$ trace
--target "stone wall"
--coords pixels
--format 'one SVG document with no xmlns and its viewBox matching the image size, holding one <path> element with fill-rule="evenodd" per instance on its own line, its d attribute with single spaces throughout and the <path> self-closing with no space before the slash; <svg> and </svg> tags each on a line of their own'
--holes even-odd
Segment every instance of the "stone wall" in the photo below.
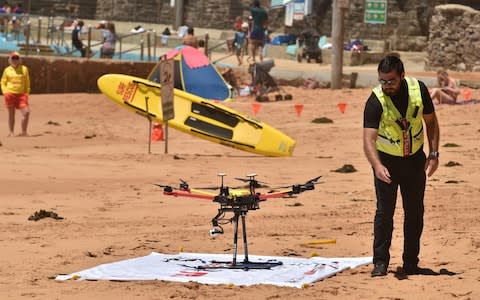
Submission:
<svg viewBox="0 0 480 300">
<path fill-rule="evenodd" d="M 464 5 L 443 5 L 435 7 L 434 13 L 431 21 L 429 35 L 428 53 L 426 65 L 426 69 L 434 69 L 443 68 L 451 70 L 466 71 L 480 71 L 480 53 L 479 49 L 480 41 L 480 11 L 465 6 Z"/>
<path fill-rule="evenodd" d="M 36 56 L 23 57 L 23 63 L 29 68 L 31 83 L 32 94 L 47 93 L 73 93 L 78 92 L 99 93 L 96 80 L 104 74 L 115 73 L 126 74 L 139 77 L 146 78 L 155 64 L 154 62 L 135 62 L 119 61 L 99 59 L 91 59 L 71 58 L 67 59 Z M 7 65 L 8 57 L 4 56 L 0 58 L 2 71 Z"/>
<path fill-rule="evenodd" d="M 389 0 L 387 10 L 387 24 L 365 24 L 363 19 L 365 0 L 350 0 L 345 19 L 345 42 L 355 39 L 383 39 L 389 41 L 391 50 L 408 51 L 422 51 L 426 49 L 431 17 L 435 6 L 455 2 L 447 0 Z M 77 17 L 87 19 L 99 19 L 134 22 L 140 24 L 148 23 L 167 24 L 174 24 L 175 10 L 170 7 L 170 0 L 156 0 L 152 1 L 134 0 L 34 0 L 30 0 L 30 10 L 32 14 Z M 196 27 L 230 30 L 236 16 L 248 17 L 252 0 L 184 0 L 184 24 Z M 313 14 L 302 21 L 295 21 L 292 27 L 284 27 L 284 20 L 285 8 L 269 9 L 271 0 L 261 0 L 262 6 L 267 8 L 270 21 L 270 28 L 278 33 L 290 33 L 297 34 L 308 28 L 313 29 L 323 35 L 331 36 L 332 0 L 313 0 Z M 471 3 L 477 2 L 462 0 Z"/>
<path fill-rule="evenodd" d="M 365 0 L 350 0 L 345 20 L 345 31 L 346 41 L 354 38 L 387 39 L 394 38 L 392 48 L 396 50 L 413 50 L 426 47 L 426 38 L 428 34 L 428 28 L 434 5 L 446 4 L 448 0 L 425 0 L 421 1 L 407 0 L 388 0 L 387 25 L 372 25 L 363 23 L 364 7 Z M 139 0 L 70 0 L 66 2 L 59 0 L 37 0 L 31 2 L 31 13 L 35 14 L 76 17 L 87 19 L 100 19 L 146 23 L 174 24 L 175 10 L 170 7 L 170 0 L 143 1 Z M 205 28 L 222 29 L 231 29 L 235 16 L 249 17 L 249 10 L 252 0 L 184 0 L 184 24 Z M 270 0 L 261 0 L 261 4 L 269 10 L 270 26 L 275 32 L 298 33 L 307 28 L 313 28 L 321 34 L 330 36 L 331 28 L 332 0 L 313 0 L 313 15 L 308 17 L 303 21 L 296 21 L 292 27 L 285 28 L 284 23 L 285 8 L 269 9 Z"/>
<path fill-rule="evenodd" d="M 76 17 L 88 19 L 92 19 L 96 12 L 97 0 L 29 0 L 24 2 L 23 6 L 27 11 L 30 10 L 30 13 L 34 15 L 51 16 L 56 16 L 70 18 L 76 18 Z M 18 1 L 13 1 L 14 3 Z"/>
</svg>

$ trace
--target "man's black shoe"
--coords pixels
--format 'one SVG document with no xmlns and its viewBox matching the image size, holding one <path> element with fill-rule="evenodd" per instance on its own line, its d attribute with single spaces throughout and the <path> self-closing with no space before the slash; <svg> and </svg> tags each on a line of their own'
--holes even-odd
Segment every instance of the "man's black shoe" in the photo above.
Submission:
<svg viewBox="0 0 480 300">
<path fill-rule="evenodd" d="M 415 275 L 420 274 L 420 270 L 421 270 L 418 266 L 414 265 L 404 265 L 403 268 L 405 274 L 408 275 Z"/>
<path fill-rule="evenodd" d="M 374 267 L 371 273 L 371 277 L 384 276 L 388 275 L 387 274 L 387 265 L 384 263 L 375 263 Z"/>
</svg>

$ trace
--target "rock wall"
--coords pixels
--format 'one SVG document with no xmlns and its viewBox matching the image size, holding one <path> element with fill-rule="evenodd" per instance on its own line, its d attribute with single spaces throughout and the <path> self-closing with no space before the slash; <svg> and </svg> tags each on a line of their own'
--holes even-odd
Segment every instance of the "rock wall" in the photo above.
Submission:
<svg viewBox="0 0 480 300">
<path fill-rule="evenodd" d="M 387 25 L 381 25 L 363 24 L 365 0 L 350 0 L 345 20 L 345 37 L 346 41 L 357 38 L 364 39 L 385 39 L 390 41 L 392 50 L 422 50 L 426 48 L 430 20 L 434 7 L 452 1 L 442 0 L 389 0 L 387 10 Z M 170 0 L 143 1 L 139 0 L 70 0 L 66 2 L 59 0 L 36 0 L 31 2 L 31 14 L 37 14 L 76 17 L 87 19 L 100 19 L 146 23 L 174 24 L 175 12 L 170 6 Z M 184 24 L 198 27 L 230 30 L 236 16 L 248 17 L 252 0 L 184 0 Z M 295 22 L 294 26 L 286 28 L 284 24 L 285 8 L 269 9 L 270 0 L 261 0 L 261 4 L 269 11 L 270 26 L 274 31 L 297 34 L 307 28 L 313 28 L 321 34 L 331 35 L 332 0 L 313 0 L 313 9 L 314 13 L 303 21 Z"/>
<path fill-rule="evenodd" d="M 155 64 L 154 62 L 135 62 L 119 61 L 99 59 L 88 59 L 73 58 L 67 59 L 43 57 L 39 56 L 23 57 L 23 63 L 29 68 L 31 83 L 31 91 L 33 94 L 46 93 L 74 93 L 78 92 L 83 93 L 98 93 L 97 80 L 100 76 L 110 73 L 116 73 L 125 74 L 146 78 Z M 4 69 L 7 65 L 8 58 L 4 56 L 0 58 L 1 63 L 0 68 Z"/>
<path fill-rule="evenodd" d="M 77 18 L 75 17 L 90 19 L 95 15 L 97 3 L 97 0 L 29 0 L 25 0 L 23 6 L 26 11 L 34 15 L 51 16 L 61 16 L 69 18 Z M 15 2 L 23 2 L 21 1 L 12 1 Z"/>
<path fill-rule="evenodd" d="M 428 53 L 426 65 L 426 69 L 436 69 L 441 68 L 460 71 L 480 71 L 480 53 L 479 49 L 480 41 L 480 11 L 471 8 L 466 6 L 453 5 L 443 5 L 435 7 L 430 26 L 429 36 Z"/>
<path fill-rule="evenodd" d="M 355 39 L 383 39 L 389 42 L 391 50 L 408 51 L 424 51 L 427 47 L 428 39 L 434 7 L 454 2 L 446 0 L 387 0 L 387 24 L 365 24 L 363 19 L 364 13 L 365 0 L 350 0 L 345 19 L 345 42 Z M 152 1 L 132 0 L 110 0 L 106 1 L 94 0 L 28 0 L 31 14 L 77 17 L 87 19 L 100 19 L 145 23 L 174 24 L 175 11 L 170 5 L 170 0 L 156 0 Z M 184 24 L 197 27 L 230 30 L 236 16 L 248 17 L 252 0 L 184 0 Z M 285 8 L 269 9 L 270 0 L 261 0 L 261 4 L 267 8 L 270 21 L 270 28 L 277 32 L 281 32 L 297 34 L 308 28 L 314 29 L 321 34 L 331 36 L 332 0 L 313 0 L 313 14 L 302 21 L 295 21 L 292 27 L 284 27 L 284 20 Z M 470 1 L 464 0 L 460 2 L 472 5 L 479 1 Z"/>
</svg>

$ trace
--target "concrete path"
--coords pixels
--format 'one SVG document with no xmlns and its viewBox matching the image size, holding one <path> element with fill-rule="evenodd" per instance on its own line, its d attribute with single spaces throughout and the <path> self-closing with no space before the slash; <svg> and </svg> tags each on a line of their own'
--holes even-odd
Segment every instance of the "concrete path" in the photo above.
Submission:
<svg viewBox="0 0 480 300">
<path fill-rule="evenodd" d="M 299 63 L 295 60 L 268 58 L 265 59 L 274 59 L 276 65 L 272 69 L 269 74 L 276 78 L 288 79 L 289 80 L 299 78 L 312 78 L 324 82 L 331 82 L 331 64 L 319 64 L 303 62 Z M 367 64 L 369 65 L 351 66 L 343 66 L 343 74 L 350 74 L 354 72 L 358 72 L 357 87 L 370 87 L 378 85 L 377 64 Z M 422 52 L 400 52 L 400 55 L 405 65 L 406 73 L 424 73 L 424 59 L 426 54 Z M 247 70 L 247 63 L 241 66 L 237 66 L 237 62 L 235 57 L 231 56 L 217 63 L 218 66 L 222 67 L 239 68 Z M 433 72 L 428 76 L 414 76 L 430 85 L 436 85 L 436 78 Z M 226 55 L 214 52 L 212 59 L 214 61 Z"/>
</svg>

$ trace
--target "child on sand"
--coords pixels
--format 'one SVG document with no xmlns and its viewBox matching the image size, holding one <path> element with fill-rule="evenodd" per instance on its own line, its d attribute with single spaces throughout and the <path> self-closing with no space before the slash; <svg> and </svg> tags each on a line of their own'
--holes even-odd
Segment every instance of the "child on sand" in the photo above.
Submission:
<svg viewBox="0 0 480 300">
<path fill-rule="evenodd" d="M 236 31 L 234 41 L 233 43 L 234 45 L 235 54 L 237 58 L 239 67 L 241 64 L 242 66 L 245 47 L 245 42 L 247 37 L 248 23 L 244 22 L 238 30 Z"/>
</svg>

